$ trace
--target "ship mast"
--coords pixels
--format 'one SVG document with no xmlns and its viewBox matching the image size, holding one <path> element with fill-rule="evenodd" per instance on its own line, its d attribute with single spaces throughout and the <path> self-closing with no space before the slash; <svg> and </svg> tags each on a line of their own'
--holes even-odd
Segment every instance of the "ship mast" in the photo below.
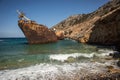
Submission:
<svg viewBox="0 0 120 80">
<path fill-rule="evenodd" d="M 30 19 L 26 17 L 24 13 L 19 11 L 18 9 L 17 12 L 19 15 L 19 19 L 29 21 Z"/>
</svg>

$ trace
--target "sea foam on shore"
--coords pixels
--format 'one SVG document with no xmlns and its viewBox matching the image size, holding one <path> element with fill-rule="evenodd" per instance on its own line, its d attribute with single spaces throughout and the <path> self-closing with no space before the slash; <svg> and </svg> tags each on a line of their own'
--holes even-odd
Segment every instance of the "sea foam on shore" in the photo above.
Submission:
<svg viewBox="0 0 120 80">
<path fill-rule="evenodd" d="M 45 63 L 43 64 L 33 66 L 29 67 L 23 68 L 12 70 L 4 70 L 0 71 L 0 80 L 75 80 L 77 78 L 79 79 L 88 75 L 96 74 L 101 73 L 103 73 L 107 71 L 108 70 L 104 67 L 111 65 L 114 66 L 116 66 L 112 64 L 113 62 L 114 61 L 109 61 L 105 63 L 92 62 L 84 63 L 75 63 L 67 64 L 65 63 L 64 65 L 60 65 L 46 64 Z"/>
<path fill-rule="evenodd" d="M 106 66 L 114 66 L 112 67 L 117 68 L 115 64 L 116 61 L 114 60 L 109 60 L 106 62 L 101 62 L 103 63 L 97 62 L 89 62 L 85 63 L 87 62 L 79 63 L 65 63 L 60 65 L 56 64 L 48 63 L 37 64 L 37 65 L 24 68 L 22 68 L 11 70 L 1 70 L 0 73 L 0 80 L 73 80 L 80 79 L 88 75 L 90 76 L 91 75 L 95 75 L 100 73 L 101 74 L 107 72 L 108 68 L 107 70 Z"/>
<path fill-rule="evenodd" d="M 107 60 L 103 59 L 105 57 L 109 55 L 109 53 L 111 53 L 114 51 L 110 50 L 102 50 L 102 49 L 97 52 L 99 53 L 80 53 L 64 54 L 50 54 L 49 57 L 50 59 L 55 60 L 61 61 L 63 62 L 70 57 L 76 58 L 79 57 L 83 56 L 81 57 L 93 58 L 94 56 L 101 57 L 102 59 L 102 62 L 98 61 L 94 61 L 80 62 L 65 63 L 61 64 L 49 63 L 42 63 L 34 65 L 29 67 L 14 69 L 8 70 L 10 69 L 5 70 L 1 70 L 0 73 L 0 80 L 78 80 L 84 77 L 90 75 L 88 76 L 93 76 L 99 74 L 99 73 L 102 74 L 107 72 L 108 70 L 107 66 L 114 66 L 112 67 L 117 68 L 116 63 L 115 65 L 116 61 L 117 60 Z"/>
<path fill-rule="evenodd" d="M 109 53 L 113 53 L 113 51 L 111 50 L 104 50 L 102 49 L 98 51 L 98 53 L 92 52 L 94 53 L 78 53 L 64 54 L 53 54 L 49 55 L 49 58 L 52 60 L 57 60 L 63 62 L 69 58 L 71 57 L 74 58 L 82 57 L 87 58 L 100 57 L 104 57 L 109 55 Z M 101 53 L 99 53 L 99 52 L 100 52 Z"/>
<path fill-rule="evenodd" d="M 83 53 L 74 53 L 72 54 L 54 54 L 50 55 L 50 59 L 55 60 L 62 61 L 63 62 L 69 58 L 70 57 L 76 58 L 79 57 L 83 57 L 92 58 L 94 55 L 94 53 L 89 54 Z"/>
</svg>

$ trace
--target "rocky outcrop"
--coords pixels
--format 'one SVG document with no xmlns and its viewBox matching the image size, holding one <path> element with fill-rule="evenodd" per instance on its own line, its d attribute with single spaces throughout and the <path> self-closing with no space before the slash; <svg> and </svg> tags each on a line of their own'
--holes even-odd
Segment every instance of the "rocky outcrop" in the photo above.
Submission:
<svg viewBox="0 0 120 80">
<path fill-rule="evenodd" d="M 60 40 L 64 39 L 64 31 L 56 31 L 55 33 L 59 41 Z"/>
<path fill-rule="evenodd" d="M 38 24 L 34 22 L 29 20 L 30 21 L 20 20 L 19 19 L 18 24 L 19 26 L 23 32 L 27 39 L 29 44 L 34 44 L 43 43 L 56 42 L 58 40 L 56 35 L 55 32 L 52 31 L 45 26 L 40 24 Z"/>
<path fill-rule="evenodd" d="M 114 10 L 113 10 L 110 12 L 99 18 L 101 19 L 97 20 L 94 24 L 94 26 L 91 30 L 93 31 L 90 33 L 90 36 L 88 42 L 96 43 L 109 44 L 118 44 L 120 41 L 120 14 L 119 16 L 120 12 L 120 5 L 119 7 Z"/>
<path fill-rule="evenodd" d="M 63 30 L 64 32 L 64 37 L 69 38 L 76 40 L 80 42 L 87 43 L 94 43 L 103 44 L 107 45 L 116 44 L 120 43 L 120 14 L 119 16 L 120 12 L 120 0 L 111 0 L 111 1 L 99 8 L 95 11 L 91 13 L 87 14 L 83 14 L 75 15 L 71 16 L 65 20 L 52 27 L 52 29 L 56 29 L 56 31 Z"/>
</svg>

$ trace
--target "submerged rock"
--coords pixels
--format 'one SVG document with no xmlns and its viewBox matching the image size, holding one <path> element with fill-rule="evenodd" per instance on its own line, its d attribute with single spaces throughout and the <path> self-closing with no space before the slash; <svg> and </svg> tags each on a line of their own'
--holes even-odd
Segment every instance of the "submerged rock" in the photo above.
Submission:
<svg viewBox="0 0 120 80">
<path fill-rule="evenodd" d="M 19 26 L 23 32 L 28 41 L 29 44 L 46 43 L 53 42 L 56 42 L 58 40 L 56 34 L 45 26 L 40 24 L 38 24 L 32 21 L 19 20 L 18 23 Z"/>
<path fill-rule="evenodd" d="M 115 51 L 116 51 L 120 52 L 120 44 L 116 44 L 115 47 Z"/>
<path fill-rule="evenodd" d="M 114 53 L 110 53 L 109 55 L 116 59 L 120 58 L 120 53 L 116 51 Z"/>
<path fill-rule="evenodd" d="M 117 63 L 116 63 L 119 68 L 120 66 L 120 52 L 117 51 L 113 51 L 115 52 L 108 54 L 111 56 L 113 57 L 111 58 L 118 59 Z"/>
<path fill-rule="evenodd" d="M 117 62 L 117 66 L 120 67 L 120 60 Z"/>
</svg>

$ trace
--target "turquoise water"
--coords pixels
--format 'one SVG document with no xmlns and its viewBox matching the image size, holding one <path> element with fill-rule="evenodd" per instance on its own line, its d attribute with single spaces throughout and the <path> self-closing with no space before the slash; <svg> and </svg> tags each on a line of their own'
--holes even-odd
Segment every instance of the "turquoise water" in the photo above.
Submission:
<svg viewBox="0 0 120 80">
<path fill-rule="evenodd" d="M 80 56 L 76 58 L 75 61 L 73 57 L 68 59 L 71 61 L 63 61 L 66 62 L 79 62 L 91 59 L 91 58 L 86 56 L 87 53 L 88 55 L 94 53 L 98 54 L 102 53 L 101 49 L 107 50 L 111 50 L 111 47 L 107 48 L 106 48 L 102 46 L 95 46 L 79 43 L 75 41 L 71 40 L 61 40 L 55 43 L 44 44 L 40 44 L 32 45 L 27 44 L 27 40 L 24 38 L 0 38 L 0 69 L 12 69 L 22 67 L 34 65 L 42 63 L 49 63 L 56 64 L 60 64 L 64 63 L 58 60 L 56 58 L 57 55 L 61 57 L 61 55 L 64 57 L 66 57 L 62 55 L 67 55 L 66 54 L 69 56 L 69 54 L 78 55 Z M 55 59 L 51 59 L 50 56 L 52 56 L 52 58 L 55 58 Z M 92 58 L 98 58 L 94 56 L 93 56 Z M 86 55 L 84 55 L 81 54 L 85 54 Z M 82 56 L 81 56 L 79 55 L 83 55 Z M 71 57 L 71 55 L 70 56 Z"/>
</svg>

